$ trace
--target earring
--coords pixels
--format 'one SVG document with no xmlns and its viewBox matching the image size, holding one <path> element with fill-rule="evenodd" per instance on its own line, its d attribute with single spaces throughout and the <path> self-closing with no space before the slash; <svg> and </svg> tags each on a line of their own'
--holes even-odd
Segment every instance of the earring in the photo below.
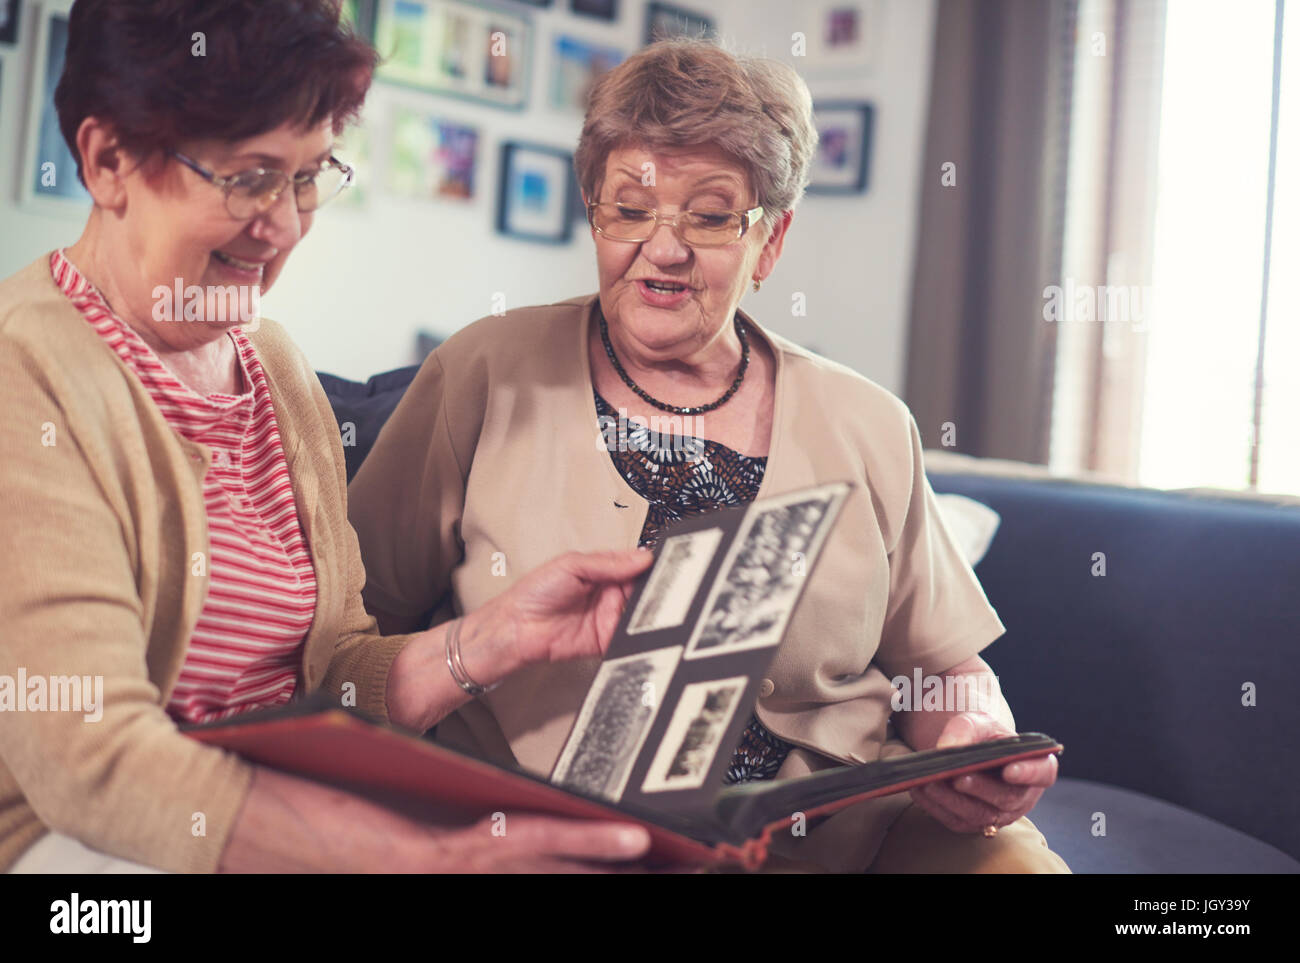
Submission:
<svg viewBox="0 0 1300 963">
<path fill-rule="evenodd" d="M 760 289 L 761 281 L 756 278 L 753 281 L 753 291 L 757 293 Z"/>
</svg>

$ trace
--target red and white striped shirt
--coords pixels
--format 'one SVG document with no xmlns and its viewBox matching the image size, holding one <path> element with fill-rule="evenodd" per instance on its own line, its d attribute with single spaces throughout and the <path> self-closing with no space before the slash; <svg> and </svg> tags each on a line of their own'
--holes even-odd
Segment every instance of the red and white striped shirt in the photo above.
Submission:
<svg viewBox="0 0 1300 963">
<path fill-rule="evenodd" d="M 181 722 L 208 722 L 251 709 L 285 704 L 296 689 L 302 646 L 313 620 L 316 604 L 316 577 L 300 525 L 266 376 L 250 341 L 239 328 L 231 329 L 248 393 L 199 395 L 173 375 L 141 337 L 114 313 L 100 294 L 60 250 L 50 257 L 53 279 L 102 338 L 142 382 L 168 422 L 184 439 L 210 447 L 213 457 L 203 485 L 210 539 L 208 558 L 193 563 L 206 566 L 208 592 L 166 711 Z"/>
</svg>

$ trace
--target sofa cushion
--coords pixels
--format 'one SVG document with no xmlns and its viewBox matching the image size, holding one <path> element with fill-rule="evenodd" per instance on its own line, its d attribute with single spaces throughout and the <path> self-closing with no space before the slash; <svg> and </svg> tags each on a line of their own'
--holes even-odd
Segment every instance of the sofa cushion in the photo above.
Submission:
<svg viewBox="0 0 1300 963">
<path fill-rule="evenodd" d="M 983 653 L 1001 682 L 1020 729 L 1045 731 L 1063 742 L 1062 774 L 1121 786 L 1181 805 L 1300 857 L 1300 821 L 1295 818 L 1300 775 L 1292 764 L 1300 707 L 1293 680 L 1300 612 L 1300 508 L 1059 481 L 931 474 L 933 488 L 974 498 L 998 511 L 1002 525 L 977 573 L 1008 632 Z"/>
<path fill-rule="evenodd" d="M 1061 856 L 1075 873 L 1300 873 L 1300 863 L 1278 849 L 1231 828 L 1183 808 L 1146 795 L 1092 781 L 1064 777 L 1048 790 L 1029 816 L 1054 851 Z M 1103 814 L 1105 835 L 1094 835 L 1094 827 L 1103 825 L 1095 814 Z"/>
<path fill-rule="evenodd" d="M 375 442 L 381 429 L 395 408 L 418 371 L 420 365 L 413 365 L 373 376 L 366 383 L 357 383 L 326 373 L 316 374 L 332 407 L 344 440 L 344 451 L 348 481 L 352 479 Z"/>
</svg>

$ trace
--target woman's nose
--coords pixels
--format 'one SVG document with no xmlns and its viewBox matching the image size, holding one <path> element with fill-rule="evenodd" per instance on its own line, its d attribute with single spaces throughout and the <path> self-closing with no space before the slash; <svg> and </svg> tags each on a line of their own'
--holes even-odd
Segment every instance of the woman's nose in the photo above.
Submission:
<svg viewBox="0 0 1300 963">
<path fill-rule="evenodd" d="M 303 220 L 305 216 L 298 209 L 295 191 L 290 187 L 283 191 L 271 208 L 256 217 L 253 221 L 250 229 L 254 237 L 268 243 L 281 250 L 288 250 L 300 239 L 305 230 Z"/>
<path fill-rule="evenodd" d="M 680 263 L 691 257 L 691 249 L 678 236 L 672 225 L 659 223 L 650 238 L 642 243 L 642 250 L 646 257 L 654 263 L 664 265 Z"/>
</svg>

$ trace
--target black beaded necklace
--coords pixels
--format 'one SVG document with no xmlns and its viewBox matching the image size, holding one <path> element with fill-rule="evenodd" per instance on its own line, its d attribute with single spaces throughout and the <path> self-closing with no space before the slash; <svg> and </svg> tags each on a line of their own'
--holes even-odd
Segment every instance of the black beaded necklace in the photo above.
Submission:
<svg viewBox="0 0 1300 963">
<path fill-rule="evenodd" d="M 608 358 L 626 386 L 646 402 L 661 410 L 680 415 L 696 415 L 715 410 L 727 402 L 735 393 L 743 381 L 750 359 L 749 343 L 746 334 L 745 327 L 738 314 L 734 319 L 735 328 L 742 347 L 742 357 L 738 373 L 730 386 L 722 396 L 712 403 L 696 406 L 674 406 L 655 399 L 633 381 L 619 362 L 609 337 L 607 323 L 602 311 L 599 318 L 601 338 Z"/>
</svg>

